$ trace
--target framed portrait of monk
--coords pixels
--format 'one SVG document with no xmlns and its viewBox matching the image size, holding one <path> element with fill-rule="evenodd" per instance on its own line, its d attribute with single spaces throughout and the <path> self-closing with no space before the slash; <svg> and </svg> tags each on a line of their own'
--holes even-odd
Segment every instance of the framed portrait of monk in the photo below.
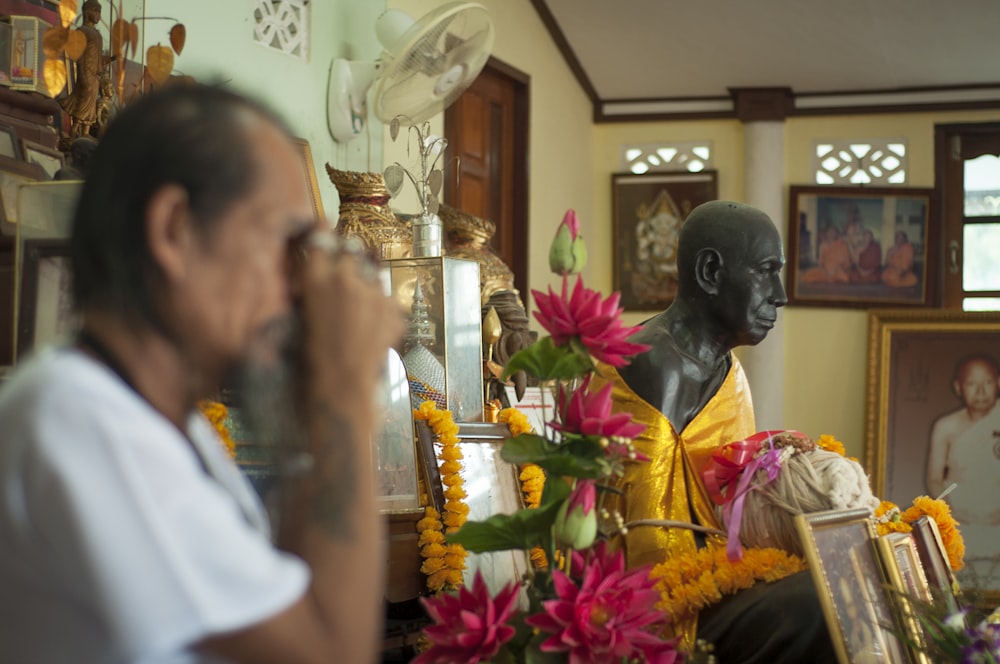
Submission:
<svg viewBox="0 0 1000 664">
<path fill-rule="evenodd" d="M 787 267 L 787 292 L 790 305 L 866 308 L 884 306 L 921 306 L 930 304 L 934 282 L 934 246 L 936 226 L 932 220 L 932 189 L 823 186 L 790 186 Z"/>
<path fill-rule="evenodd" d="M 717 199 L 717 173 L 707 169 L 700 172 L 669 172 L 640 174 L 620 173 L 612 175 L 613 241 L 613 288 L 621 293 L 621 306 L 626 310 L 658 311 L 667 307 L 677 294 L 677 245 L 680 228 L 690 211 L 699 204 Z"/>
<path fill-rule="evenodd" d="M 957 521 L 966 546 L 965 567 L 957 576 L 961 587 L 975 590 L 988 602 L 1000 601 L 1000 494 L 996 489 L 1000 471 L 1000 312 L 968 312 L 949 310 L 877 309 L 869 312 L 868 375 L 866 394 L 864 461 L 876 494 L 905 508 L 918 496 L 943 497 Z"/>
<path fill-rule="evenodd" d="M 796 517 L 796 525 L 839 664 L 853 664 L 857 662 L 910 662 L 910 654 L 900 636 L 902 632 L 893 609 L 887 585 L 889 581 L 877 551 L 874 525 L 867 509 L 852 509 L 801 514 Z"/>
</svg>

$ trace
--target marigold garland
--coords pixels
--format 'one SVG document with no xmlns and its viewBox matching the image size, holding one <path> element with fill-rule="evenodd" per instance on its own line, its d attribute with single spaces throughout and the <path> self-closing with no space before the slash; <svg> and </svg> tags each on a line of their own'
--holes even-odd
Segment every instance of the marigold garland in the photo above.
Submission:
<svg viewBox="0 0 1000 664">
<path fill-rule="evenodd" d="M 677 557 L 655 566 L 651 573 L 651 578 L 657 579 L 657 587 L 662 597 L 658 605 L 675 623 L 690 618 L 706 607 L 719 602 L 723 597 L 751 587 L 758 581 L 773 582 L 807 569 L 806 562 L 801 558 L 776 548 L 746 548 L 742 560 L 733 563 L 728 560 L 725 548 L 703 548 L 692 554 Z"/>
<path fill-rule="evenodd" d="M 427 421 L 441 447 L 438 453 L 439 469 L 446 499 L 443 518 L 432 506 L 425 507 L 425 518 L 417 523 L 420 551 L 424 561 L 420 569 L 428 578 L 427 583 L 429 590 L 436 593 L 442 590 L 453 590 L 462 586 L 467 552 L 460 544 L 446 544 L 445 534 L 457 531 L 466 521 L 469 511 L 468 505 L 463 502 L 467 495 L 464 489 L 464 481 L 461 476 L 463 456 L 459 448 L 458 428 L 449 410 L 438 410 L 434 401 L 424 401 L 414 412 L 414 419 Z"/>
<path fill-rule="evenodd" d="M 546 477 L 544 471 L 535 464 L 528 463 L 520 466 L 519 478 L 526 508 L 537 508 L 540 503 Z M 501 423 L 506 423 L 513 437 L 535 431 L 526 415 L 516 408 L 507 408 L 500 411 L 498 419 Z M 529 558 L 536 569 L 546 569 L 548 565 L 547 557 L 543 548 L 537 546 L 532 548 L 529 554 Z"/>
<path fill-rule="evenodd" d="M 197 405 L 200 411 L 209 421 L 218 434 L 228 453 L 231 458 L 235 458 L 236 454 L 236 447 L 226 423 L 228 414 L 228 410 L 226 406 L 219 402 L 208 400 L 200 400 Z"/>
<path fill-rule="evenodd" d="M 944 500 L 931 498 L 927 496 L 917 496 L 908 510 L 902 511 L 891 501 L 882 500 L 875 512 L 875 522 L 877 535 L 881 536 L 893 532 L 912 532 L 912 523 L 925 514 L 936 522 L 952 570 L 957 572 L 964 568 L 965 547 L 963 538 L 957 527 L 958 523 L 951 514 L 950 508 Z M 825 433 L 817 442 L 818 447 L 846 456 L 843 444 Z"/>
</svg>

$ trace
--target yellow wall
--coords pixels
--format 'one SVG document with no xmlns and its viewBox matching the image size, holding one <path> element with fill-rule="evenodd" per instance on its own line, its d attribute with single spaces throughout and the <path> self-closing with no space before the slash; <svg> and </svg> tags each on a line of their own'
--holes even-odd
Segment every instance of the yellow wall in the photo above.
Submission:
<svg viewBox="0 0 1000 664">
<path fill-rule="evenodd" d="M 800 307 L 786 307 L 780 322 L 784 326 L 785 426 L 815 436 L 829 432 L 843 441 L 851 454 L 861 458 L 863 450 L 867 333 L 867 313 L 861 310 Z M 740 200 L 744 193 L 743 127 L 738 121 L 619 123 L 594 126 L 594 203 L 599 221 L 592 252 L 595 286 L 607 291 L 611 289 L 611 173 L 621 171 L 621 148 L 626 144 L 700 140 L 711 140 L 719 179 L 719 197 Z M 1000 111 L 962 112 L 788 118 L 785 128 L 785 196 L 787 216 L 787 184 L 812 184 L 811 153 L 814 140 L 852 138 L 901 138 L 908 144 L 908 187 L 934 187 L 934 153 L 933 136 L 935 123 L 1000 121 Z M 632 325 L 648 317 L 648 313 L 632 312 L 625 317 Z M 787 218 L 774 221 L 785 225 Z M 595 249 L 607 246 L 606 252 Z"/>
<path fill-rule="evenodd" d="M 608 293 L 612 287 L 611 174 L 621 170 L 620 152 L 622 144 L 667 141 L 712 140 L 721 198 L 744 198 L 744 128 L 736 120 L 592 124 L 592 108 L 528 0 L 480 0 L 490 11 L 497 31 L 493 55 L 530 76 L 530 195 L 529 280 L 533 289 L 556 283 L 547 267 L 547 249 L 555 227 L 568 207 L 577 210 L 590 250 L 591 261 L 584 275 L 590 285 Z M 339 197 L 322 170 L 325 161 L 347 170 L 382 170 L 382 164 L 405 160 L 405 143 L 391 144 L 377 121 L 370 123 L 367 133 L 347 145 L 335 144 L 326 129 L 326 95 L 329 64 L 334 57 L 374 58 L 380 50 L 374 36 L 374 21 L 385 6 L 397 7 L 418 18 L 444 0 L 326 0 L 312 3 L 311 60 L 300 62 L 252 43 L 252 8 L 244 1 L 146 0 L 147 15 L 176 17 L 188 26 L 187 45 L 175 68 L 200 79 L 222 78 L 274 105 L 312 146 L 326 212 L 335 216 Z M 785 424 L 810 434 L 831 433 L 840 437 L 855 456 L 862 454 L 867 314 L 854 310 L 790 307 L 783 313 L 785 366 Z M 790 118 L 785 125 L 786 185 L 811 183 L 810 152 L 814 139 L 895 137 L 905 139 L 909 147 L 909 186 L 933 187 L 933 124 L 1000 120 L 1000 111 Z M 441 115 L 432 120 L 432 130 L 441 133 Z M 632 312 L 626 321 L 636 323 L 645 316 Z M 402 211 L 413 211 L 412 205 L 402 199 Z"/>
<path fill-rule="evenodd" d="M 494 22 L 496 34 L 493 56 L 530 76 L 529 177 L 529 281 L 532 288 L 543 288 L 556 282 L 549 272 L 547 258 L 548 247 L 557 225 L 568 208 L 576 209 L 586 238 L 597 237 L 599 212 L 595 213 L 593 194 L 591 106 L 528 0 L 479 0 L 490 12 Z M 443 2 L 433 0 L 391 0 L 388 6 L 401 8 L 412 16 L 419 16 Z M 405 151 L 387 140 L 385 162 L 405 161 Z M 593 255 L 603 254 L 599 243 L 588 240 Z M 434 124 L 436 133 L 441 131 L 440 116 Z"/>
</svg>

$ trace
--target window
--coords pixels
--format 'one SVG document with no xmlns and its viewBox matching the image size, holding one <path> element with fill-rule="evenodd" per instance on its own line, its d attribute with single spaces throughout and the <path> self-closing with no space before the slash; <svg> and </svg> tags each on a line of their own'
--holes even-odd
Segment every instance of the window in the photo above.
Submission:
<svg viewBox="0 0 1000 664">
<path fill-rule="evenodd" d="M 664 143 L 627 146 L 622 149 L 622 170 L 637 174 L 652 172 L 675 172 L 679 171 L 698 172 L 714 168 L 712 156 L 712 144 L 708 141 L 696 141 L 698 142 Z"/>
<path fill-rule="evenodd" d="M 814 145 L 812 166 L 815 184 L 859 185 L 873 184 L 882 185 L 897 185 L 907 183 L 907 146 L 905 140 L 893 139 L 857 139 L 836 141 L 817 141 Z"/>
<path fill-rule="evenodd" d="M 943 306 L 973 311 L 1000 310 L 1000 123 L 941 125 L 936 127 L 936 178 L 943 219 Z"/>
</svg>

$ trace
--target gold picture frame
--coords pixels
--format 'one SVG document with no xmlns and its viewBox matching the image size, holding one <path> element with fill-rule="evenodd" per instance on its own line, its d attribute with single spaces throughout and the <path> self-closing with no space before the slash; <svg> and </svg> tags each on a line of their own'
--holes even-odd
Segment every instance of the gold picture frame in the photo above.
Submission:
<svg viewBox="0 0 1000 664">
<path fill-rule="evenodd" d="M 962 426 L 948 426 L 966 406 L 957 378 L 970 361 L 996 368 L 1000 363 L 1000 312 L 966 312 L 954 310 L 878 309 L 868 312 L 868 363 L 865 415 L 864 463 L 877 496 L 907 507 L 917 495 L 939 496 L 953 483 L 957 486 L 944 497 L 959 523 L 966 547 L 966 569 L 957 577 L 964 587 L 974 587 L 986 603 L 996 604 L 1000 598 L 1000 526 L 992 525 L 1000 506 L 995 490 L 996 467 L 1000 462 L 1000 400 L 983 416 Z"/>
<path fill-rule="evenodd" d="M 838 661 L 842 664 L 865 661 L 910 662 L 910 654 L 898 635 L 898 626 L 886 585 L 887 579 L 875 545 L 875 531 L 869 509 L 829 511 L 797 515 L 796 524 Z"/>
<path fill-rule="evenodd" d="M 923 650 L 925 639 L 913 602 L 927 603 L 931 601 L 930 589 L 911 534 L 895 532 L 878 537 L 876 542 L 880 558 L 887 578 L 893 592 L 902 596 L 894 605 L 897 611 L 897 619 L 902 625 L 908 643 L 912 661 L 918 664 L 931 664 L 931 660 Z"/>
<path fill-rule="evenodd" d="M 315 168 L 309 142 L 303 138 L 294 138 L 293 140 L 298 147 L 305 165 L 310 188 L 310 197 L 314 215 L 316 219 L 321 219 L 325 216 Z"/>
</svg>

